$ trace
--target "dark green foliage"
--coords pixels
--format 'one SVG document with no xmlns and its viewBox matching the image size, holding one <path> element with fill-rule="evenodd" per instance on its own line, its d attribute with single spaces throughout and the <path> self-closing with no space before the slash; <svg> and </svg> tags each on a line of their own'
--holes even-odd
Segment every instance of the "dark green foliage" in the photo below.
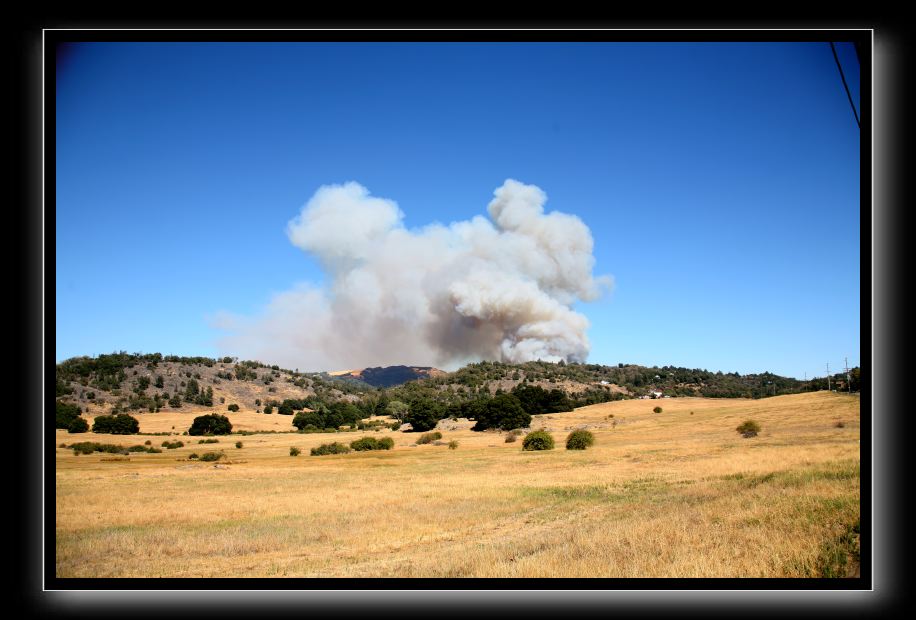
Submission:
<svg viewBox="0 0 916 620">
<path fill-rule="evenodd" d="M 86 433 L 89 429 L 89 424 L 84 418 L 80 417 L 75 417 L 71 422 L 67 429 L 69 433 Z"/>
<path fill-rule="evenodd" d="M 198 444 L 206 444 L 219 443 L 219 440 L 215 438 L 211 438 L 207 439 L 204 439 L 198 440 Z"/>
<path fill-rule="evenodd" d="M 654 413 L 662 413 L 663 409 L 659 406 L 655 406 L 653 410 Z"/>
<path fill-rule="evenodd" d="M 73 420 L 79 417 L 82 409 L 76 405 L 56 400 L 56 428 L 61 429 L 68 429 Z"/>
<path fill-rule="evenodd" d="M 551 413 L 572 411 L 573 407 L 566 394 L 561 389 L 553 389 L 548 391 L 538 386 L 519 384 L 512 390 L 512 394 L 517 398 L 524 411 L 530 414 Z"/>
<path fill-rule="evenodd" d="M 127 414 L 117 414 L 115 415 L 104 415 L 94 418 L 94 423 L 92 427 L 92 432 L 97 433 L 120 434 L 134 434 L 139 432 L 139 423 L 137 419 Z"/>
<path fill-rule="evenodd" d="M 269 404 L 268 404 L 264 406 L 263 411 L 264 414 L 272 414 L 273 410 L 273 407 Z"/>
<path fill-rule="evenodd" d="M 329 444 L 323 444 L 320 446 L 311 449 L 311 455 L 315 456 L 335 454 L 341 454 L 348 453 L 350 450 L 349 446 L 338 442 L 334 442 Z"/>
<path fill-rule="evenodd" d="M 426 433 L 416 440 L 416 443 L 419 445 L 432 443 L 433 441 L 441 439 L 443 435 L 438 431 L 434 431 L 436 432 Z"/>
<path fill-rule="evenodd" d="M 457 449 L 457 448 L 459 444 L 457 440 L 451 440 L 448 444 L 448 448 L 451 450 Z"/>
<path fill-rule="evenodd" d="M 294 410 L 288 403 L 282 403 L 278 408 L 278 414 L 285 415 L 293 415 Z"/>
<path fill-rule="evenodd" d="M 752 420 L 747 420 L 740 425 L 736 428 L 737 432 L 741 434 L 743 437 L 748 438 L 756 436 L 760 432 L 761 428 L 759 424 Z"/>
<path fill-rule="evenodd" d="M 554 441 L 551 435 L 547 431 L 539 430 L 527 434 L 523 440 L 523 450 L 529 451 L 546 450 L 550 450 L 554 448 Z"/>
<path fill-rule="evenodd" d="M 69 448 L 73 449 L 75 455 L 86 454 L 90 454 L 94 452 L 98 452 L 118 454 L 128 454 L 127 449 L 120 445 L 108 444 L 103 444 L 96 442 L 79 442 L 70 445 Z"/>
<path fill-rule="evenodd" d="M 233 412 L 237 412 L 239 411 L 239 407 L 238 405 L 233 403 L 234 404 L 229 404 L 227 410 Z"/>
<path fill-rule="evenodd" d="M 243 448 L 243 442 L 241 441 L 237 441 L 235 445 L 236 448 L 239 449 Z"/>
<path fill-rule="evenodd" d="M 393 448 L 394 442 L 389 436 L 379 440 L 373 437 L 364 437 L 350 443 L 350 447 L 355 451 L 378 450 L 389 450 Z"/>
<path fill-rule="evenodd" d="M 290 447 L 289 451 L 289 455 L 292 456 L 298 456 L 301 452 L 299 448 L 295 447 Z"/>
<path fill-rule="evenodd" d="M 216 461 L 222 458 L 225 455 L 221 452 L 207 452 L 199 457 L 201 461 Z"/>
<path fill-rule="evenodd" d="M 191 453 L 188 457 L 189 460 L 195 460 L 200 458 L 198 454 L 196 453 Z"/>
<path fill-rule="evenodd" d="M 588 447 L 594 445 L 594 436 L 590 431 L 579 429 L 580 430 L 575 430 L 568 435 L 566 442 L 566 449 L 571 450 L 584 450 Z"/>
<path fill-rule="evenodd" d="M 231 433 L 232 425 L 226 416 L 218 414 L 209 414 L 196 417 L 188 431 L 189 435 L 226 435 Z"/>
<path fill-rule="evenodd" d="M 435 427 L 445 412 L 444 408 L 438 403 L 431 400 L 423 399 L 412 402 L 409 406 L 409 411 L 406 417 L 406 422 L 410 423 L 413 431 L 418 432 L 426 431 Z"/>
<path fill-rule="evenodd" d="M 514 394 L 501 394 L 485 401 L 483 405 L 478 407 L 476 414 L 476 423 L 471 430 L 478 431 L 494 428 L 499 428 L 505 430 L 529 426 L 531 422 L 531 415 L 523 409 L 519 400 Z"/>
<path fill-rule="evenodd" d="M 170 449 L 176 449 L 184 446 L 184 443 L 181 441 L 177 441 L 173 442 L 169 441 L 166 441 L 161 444 L 163 448 Z"/>
</svg>

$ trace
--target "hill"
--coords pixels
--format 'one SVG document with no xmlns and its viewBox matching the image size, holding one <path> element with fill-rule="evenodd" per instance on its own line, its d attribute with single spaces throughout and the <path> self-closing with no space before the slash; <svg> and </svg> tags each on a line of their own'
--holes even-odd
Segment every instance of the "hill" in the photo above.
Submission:
<svg viewBox="0 0 916 620">
<path fill-rule="evenodd" d="M 444 371 L 431 367 L 397 365 L 399 366 L 375 367 L 355 370 L 339 371 L 327 373 L 329 377 L 340 380 L 347 379 L 357 380 L 374 387 L 389 387 L 402 384 L 408 381 L 433 377 L 440 377 L 449 374 Z"/>
<path fill-rule="evenodd" d="M 57 364 L 56 395 L 60 401 L 76 406 L 87 416 L 128 411 L 196 413 L 215 410 L 225 413 L 232 404 L 242 412 L 261 413 L 319 409 L 340 402 L 355 404 L 366 418 L 375 415 L 403 416 L 390 405 L 394 402 L 401 408 L 423 401 L 438 403 L 440 417 L 457 417 L 461 404 L 487 398 L 528 385 L 565 393 L 572 408 L 624 399 L 677 397 L 756 398 L 826 389 L 826 379 L 805 382 L 767 372 L 744 375 L 678 367 L 534 362 L 515 364 L 485 361 L 468 365 L 452 373 L 421 366 L 391 366 L 332 372 L 304 373 L 254 361 L 231 358 L 182 357 L 120 352 L 92 357 L 75 357 Z M 831 385 L 845 391 L 845 373 L 833 376 Z M 859 368 L 851 370 L 852 392 L 860 389 Z"/>
</svg>

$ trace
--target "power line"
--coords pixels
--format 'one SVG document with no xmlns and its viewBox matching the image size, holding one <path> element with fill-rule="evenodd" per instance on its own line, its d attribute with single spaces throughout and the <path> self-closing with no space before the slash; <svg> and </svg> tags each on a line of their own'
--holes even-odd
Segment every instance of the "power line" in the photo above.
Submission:
<svg viewBox="0 0 916 620">
<path fill-rule="evenodd" d="M 860 129 L 860 124 L 859 117 L 853 102 L 845 77 L 843 70 L 837 55 L 834 43 L 831 40 L 830 44 L 832 52 L 841 76 L 842 82 L 849 100 L 850 105 L 853 111 L 857 125 Z"/>
</svg>

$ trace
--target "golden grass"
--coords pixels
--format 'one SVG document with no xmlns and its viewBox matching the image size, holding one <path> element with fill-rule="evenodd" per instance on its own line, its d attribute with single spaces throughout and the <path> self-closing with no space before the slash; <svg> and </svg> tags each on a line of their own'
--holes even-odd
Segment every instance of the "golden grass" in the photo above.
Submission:
<svg viewBox="0 0 916 620">
<path fill-rule="evenodd" d="M 197 438 L 182 437 L 185 447 L 156 454 L 133 453 L 129 461 L 103 461 L 103 454 L 74 456 L 72 450 L 57 448 L 57 575 L 63 577 L 229 576 L 480 577 L 796 577 L 818 575 L 825 549 L 859 519 L 859 402 L 857 397 L 823 392 L 756 400 L 691 398 L 616 402 L 582 408 L 570 413 L 536 416 L 531 428 L 547 428 L 558 442 L 555 451 L 522 452 L 521 441 L 504 443 L 504 432 L 473 433 L 465 421 L 441 423 L 442 441 L 459 440 L 459 448 L 414 444 L 418 434 L 385 431 L 330 434 L 268 434 L 222 437 L 219 444 L 197 444 Z M 365 435 L 394 437 L 395 450 L 312 457 L 309 448 L 332 441 L 348 442 Z M 57 444 L 88 440 L 133 445 L 150 438 L 157 447 L 165 437 L 75 435 L 57 431 Z M 596 444 L 584 452 L 563 450 L 568 431 L 585 425 L 595 434 Z M 190 453 L 223 450 L 232 462 L 200 463 L 184 460 Z M 757 438 L 743 439 L 734 428 L 750 417 L 763 427 Z M 141 430 L 156 428 L 155 416 L 183 415 L 162 413 L 143 416 Z M 289 457 L 290 446 L 300 447 L 302 456 Z M 291 420 L 275 414 L 258 418 Z"/>
</svg>

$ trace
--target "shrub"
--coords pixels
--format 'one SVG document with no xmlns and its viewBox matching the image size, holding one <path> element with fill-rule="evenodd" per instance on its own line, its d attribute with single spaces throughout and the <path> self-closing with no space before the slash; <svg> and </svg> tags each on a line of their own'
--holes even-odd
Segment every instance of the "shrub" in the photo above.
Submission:
<svg viewBox="0 0 916 620">
<path fill-rule="evenodd" d="M 753 437 L 757 435 L 761 429 L 760 425 L 756 422 L 752 420 L 747 420 L 740 425 L 736 428 L 737 432 L 741 434 L 743 437 L 748 438 Z"/>
<path fill-rule="evenodd" d="M 167 449 L 174 449 L 185 446 L 183 445 L 185 444 L 181 441 L 169 442 L 171 441 L 164 441 L 161 445 Z"/>
<path fill-rule="evenodd" d="M 226 416 L 218 414 L 210 414 L 196 417 L 188 431 L 189 435 L 227 435 L 231 433 L 232 425 Z"/>
<path fill-rule="evenodd" d="M 91 430 L 96 433 L 123 434 L 134 434 L 139 432 L 139 423 L 137 419 L 127 414 L 119 414 L 115 415 L 104 415 L 96 417 Z"/>
<path fill-rule="evenodd" d="M 459 444 L 457 440 L 451 440 L 448 444 L 448 448 L 452 450 L 457 449 L 457 448 Z"/>
<path fill-rule="evenodd" d="M 583 450 L 594 444 L 594 436 L 590 431 L 579 429 L 580 430 L 575 430 L 568 435 L 566 442 L 566 449 L 571 450 Z"/>
<path fill-rule="evenodd" d="M 199 457 L 201 461 L 216 461 L 220 459 L 224 456 L 222 452 L 207 452 Z"/>
<path fill-rule="evenodd" d="M 834 426 L 837 428 L 843 428 L 845 427 L 845 423 L 841 420 L 840 420 L 836 422 Z"/>
<path fill-rule="evenodd" d="M 188 457 L 189 460 L 194 460 L 199 459 L 199 455 L 196 453 L 191 453 Z"/>
<path fill-rule="evenodd" d="M 373 437 L 364 437 L 350 443 L 350 447 L 355 451 L 378 450 L 390 450 L 394 444 L 393 439 L 387 437 L 380 440 Z"/>
<path fill-rule="evenodd" d="M 295 447 L 290 447 L 289 451 L 289 455 L 294 457 L 299 455 L 301 452 L 299 448 Z"/>
<path fill-rule="evenodd" d="M 549 450 L 554 448 L 554 441 L 551 435 L 547 431 L 539 430 L 527 434 L 523 440 L 523 450 L 529 451 L 542 450 Z"/>
<path fill-rule="evenodd" d="M 338 442 L 334 442 L 329 444 L 323 444 L 320 446 L 311 449 L 311 455 L 316 456 L 334 454 L 341 454 L 348 453 L 350 450 L 349 446 Z"/>
<path fill-rule="evenodd" d="M 79 442 L 70 445 L 69 447 L 74 450 L 74 455 L 87 454 L 91 454 L 94 452 L 100 452 L 118 454 L 129 454 L 128 450 L 119 445 L 109 444 L 103 444 L 96 442 Z"/>
<path fill-rule="evenodd" d="M 656 406 L 653 410 L 654 413 L 660 413 L 663 411 L 662 407 L 658 406 Z"/>
<path fill-rule="evenodd" d="M 86 433 L 89 429 L 89 425 L 87 421 L 81 417 L 75 417 L 71 422 L 67 429 L 69 433 Z"/>
<path fill-rule="evenodd" d="M 238 412 L 239 411 L 239 407 L 238 405 L 233 403 L 233 404 L 228 405 L 228 411 L 234 412 Z"/>
<path fill-rule="evenodd" d="M 241 449 L 243 446 L 243 442 L 241 441 L 237 441 L 235 445 L 235 446 L 237 449 Z"/>
<path fill-rule="evenodd" d="M 430 443 L 434 441 L 442 438 L 441 432 L 435 431 L 436 432 L 426 433 L 416 440 L 416 444 L 421 445 Z"/>
<path fill-rule="evenodd" d="M 272 414 L 273 410 L 273 409 L 272 405 L 268 404 L 264 406 L 263 413 L 266 414 Z"/>
<path fill-rule="evenodd" d="M 147 440 L 143 443 L 145 443 L 145 445 L 151 445 L 151 440 Z"/>
<path fill-rule="evenodd" d="M 215 438 L 210 438 L 206 439 L 202 439 L 198 441 L 198 444 L 206 444 L 219 443 L 219 440 Z"/>
<path fill-rule="evenodd" d="M 505 439 L 505 443 L 510 443 L 516 441 L 519 435 L 521 435 L 521 431 L 516 429 L 511 431 L 507 434 Z"/>
</svg>

